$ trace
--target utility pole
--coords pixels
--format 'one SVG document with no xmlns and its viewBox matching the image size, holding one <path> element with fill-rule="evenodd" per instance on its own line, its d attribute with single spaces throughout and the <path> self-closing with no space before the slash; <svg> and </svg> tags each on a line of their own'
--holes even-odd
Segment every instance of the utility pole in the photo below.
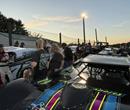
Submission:
<svg viewBox="0 0 130 110">
<path fill-rule="evenodd" d="M 95 27 L 95 33 L 96 41 L 96 45 L 98 42 L 97 33 L 97 29 Z"/>
<path fill-rule="evenodd" d="M 8 30 L 9 42 L 9 46 L 12 46 L 12 26 L 10 21 L 9 20 L 7 26 L 8 24 Z"/>
<path fill-rule="evenodd" d="M 62 43 L 62 36 L 60 32 L 59 34 L 59 39 L 61 45 Z"/>
<path fill-rule="evenodd" d="M 78 37 L 78 46 L 80 42 L 79 38 Z"/>
</svg>

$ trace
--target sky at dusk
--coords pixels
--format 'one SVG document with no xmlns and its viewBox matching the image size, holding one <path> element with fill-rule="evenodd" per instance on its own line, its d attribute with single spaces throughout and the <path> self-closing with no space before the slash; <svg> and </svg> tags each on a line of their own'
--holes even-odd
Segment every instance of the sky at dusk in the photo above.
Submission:
<svg viewBox="0 0 130 110">
<path fill-rule="evenodd" d="M 85 12 L 88 17 L 85 21 L 86 31 L 86 40 L 94 41 L 95 37 L 94 29 L 97 28 L 98 34 L 98 40 L 103 41 L 105 41 L 105 36 L 107 36 L 109 42 L 111 43 L 126 42 L 130 41 L 130 0 L 0 0 L 0 10 L 4 15 L 8 17 L 12 17 L 18 20 L 18 19 L 22 20 L 25 25 L 27 29 L 33 32 L 42 33 L 44 37 L 52 38 L 50 39 L 58 40 L 57 34 L 60 32 L 71 42 L 73 42 L 71 41 L 79 38 L 83 40 L 82 24 L 82 20 L 81 16 L 80 16 L 82 12 Z M 52 33 L 50 34 L 46 35 L 48 34 L 46 33 Z"/>
</svg>

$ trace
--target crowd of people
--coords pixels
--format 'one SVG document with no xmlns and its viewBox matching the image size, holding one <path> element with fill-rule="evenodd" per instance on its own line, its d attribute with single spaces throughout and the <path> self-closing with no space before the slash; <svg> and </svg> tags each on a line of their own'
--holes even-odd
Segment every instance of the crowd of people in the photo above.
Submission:
<svg viewBox="0 0 130 110">
<path fill-rule="evenodd" d="M 35 81 L 41 80 L 45 78 L 47 78 L 54 79 L 54 78 L 59 76 L 59 74 L 62 69 L 67 67 L 73 64 L 73 55 L 72 50 L 67 46 L 68 45 L 64 43 L 61 45 L 56 44 L 58 43 L 53 43 L 51 44 L 47 42 L 46 42 L 42 39 L 38 39 L 36 42 L 36 46 L 37 50 L 32 57 L 31 69 L 30 67 L 28 70 L 24 71 L 23 77 L 28 79 L 30 76 L 34 79 L 32 80 Z"/>
<path fill-rule="evenodd" d="M 75 55 L 76 59 L 80 59 L 79 58 L 87 56 L 87 55 L 92 53 L 93 49 L 92 51 L 92 47 L 91 43 L 85 43 L 87 44 L 82 43 L 84 44 L 78 44 L 77 48 L 76 49 Z"/>
<path fill-rule="evenodd" d="M 24 71 L 23 76 L 24 78 L 30 80 L 30 79 L 35 82 L 36 81 L 41 80 L 47 78 L 54 79 L 59 76 L 59 74 L 61 70 L 70 66 L 74 63 L 73 62 L 80 58 L 84 57 L 92 53 L 96 53 L 97 48 L 95 50 L 91 44 L 92 43 L 80 44 L 82 45 L 77 45 L 75 49 L 75 52 L 72 52 L 72 50 L 69 45 L 68 45 L 65 43 L 60 44 L 46 41 L 47 40 L 39 39 L 36 42 L 36 48 L 37 50 L 32 56 L 31 66 L 26 70 Z M 6 73 L 9 72 L 9 67 L 7 67 L 5 66 L 0 68 L 0 79 L 3 79 L 1 80 L 0 81 L 0 85 L 4 85 L 5 84 L 10 81 L 9 80 L 7 76 L 6 78 Z M 9 55 L 5 52 L 2 44 L 0 44 L 0 63 L 5 64 L 7 63 L 9 59 Z M 19 47 L 19 43 L 17 40 L 14 45 L 14 46 Z M 24 47 L 25 44 L 22 41 L 20 47 Z M 119 51 L 121 51 L 122 53 L 123 49 L 121 47 Z M 7 80 L 4 80 L 5 79 Z"/>
<path fill-rule="evenodd" d="M 49 42 L 45 40 L 41 39 L 38 39 L 36 42 L 36 47 L 37 51 L 32 55 L 32 59 L 31 66 L 30 68 L 24 71 L 23 76 L 24 78 L 29 79 L 31 78 L 31 80 L 36 81 L 46 78 L 50 78 L 54 79 L 55 77 L 59 75 L 60 71 L 65 68 L 68 67 L 73 64 L 74 61 L 78 59 L 78 58 L 83 56 L 84 50 L 82 50 L 83 46 L 82 48 L 77 47 L 76 52 L 77 53 L 73 53 L 71 49 L 66 43 L 61 44 Z M 1 80 L 0 81 L 0 85 L 4 85 L 8 82 L 7 81 L 9 82 L 9 80 L 8 78 L 4 78 L 6 77 L 6 73 L 9 72 L 9 66 L 8 69 L 3 69 L 6 68 L 8 67 L 5 66 L 4 66 L 0 68 L 0 72 L 2 72 L 2 74 L 0 74 L 0 79 L 3 79 Z M 8 53 L 5 52 L 2 43 L 0 46 L 0 63 L 5 63 L 6 65 L 9 61 L 9 57 Z M 19 47 L 19 43 L 17 40 L 14 45 L 15 47 Z M 21 43 L 21 45 L 24 45 L 24 43 Z"/>
<path fill-rule="evenodd" d="M 25 43 L 23 42 L 22 41 L 19 45 L 19 41 L 16 41 L 14 44 L 15 47 L 19 47 L 24 48 L 25 47 Z"/>
</svg>

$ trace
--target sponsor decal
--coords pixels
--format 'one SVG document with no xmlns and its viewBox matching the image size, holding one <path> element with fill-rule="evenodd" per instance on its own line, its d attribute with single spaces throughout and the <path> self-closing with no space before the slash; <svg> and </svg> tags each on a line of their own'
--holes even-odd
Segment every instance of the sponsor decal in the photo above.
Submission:
<svg viewBox="0 0 130 110">
<path fill-rule="evenodd" d="M 119 100 L 117 99 L 120 99 L 122 95 L 121 93 L 117 93 L 106 91 L 100 90 L 102 92 L 99 92 L 99 90 L 95 90 L 97 91 L 95 92 L 96 94 L 92 101 L 91 102 L 89 108 L 89 110 L 117 110 L 118 106 L 118 102 Z"/>
<path fill-rule="evenodd" d="M 56 104 L 58 102 L 63 86 L 64 88 L 64 83 L 60 83 L 62 82 L 58 83 L 54 86 L 46 90 L 44 90 L 46 91 L 42 93 L 37 100 L 36 100 L 26 109 L 29 110 L 40 110 L 45 109 L 46 110 L 45 107 L 45 106 L 51 110 Z M 49 109 L 47 109 L 48 110 L 49 110 Z"/>
<path fill-rule="evenodd" d="M 101 110 L 101 108 L 104 102 L 106 95 L 106 94 L 102 92 L 98 92 L 96 96 L 92 102 L 90 106 L 89 110 Z"/>
<path fill-rule="evenodd" d="M 52 110 L 56 104 L 57 104 L 59 100 L 61 95 L 62 89 L 60 90 L 54 94 L 50 100 L 48 102 L 45 107 L 46 109 L 47 110 Z"/>
<path fill-rule="evenodd" d="M 106 100 L 106 101 L 102 110 L 116 110 L 117 104 L 117 96 L 115 96 L 109 95 Z"/>
</svg>

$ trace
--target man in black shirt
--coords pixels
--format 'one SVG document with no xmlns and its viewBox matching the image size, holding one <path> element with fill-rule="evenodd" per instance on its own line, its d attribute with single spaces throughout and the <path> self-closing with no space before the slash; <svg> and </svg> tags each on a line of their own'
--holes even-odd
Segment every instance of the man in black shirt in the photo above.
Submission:
<svg viewBox="0 0 130 110">
<path fill-rule="evenodd" d="M 32 71 L 33 81 L 36 81 L 44 79 L 46 77 L 47 73 L 48 62 L 50 58 L 50 55 L 45 52 L 44 49 L 44 41 L 42 39 L 38 39 L 36 42 L 37 51 L 35 52 L 32 58 L 32 62 L 31 65 Z M 23 74 L 28 74 L 28 75 L 24 75 L 24 76 L 28 76 L 30 72 L 31 73 L 32 72 L 29 71 Z"/>
<path fill-rule="evenodd" d="M 64 56 L 64 68 L 68 67 L 68 66 L 72 65 L 73 61 L 73 55 L 72 50 L 66 45 L 68 44 L 63 43 L 62 46 L 64 50 L 63 52 Z"/>
<path fill-rule="evenodd" d="M 52 52 L 53 54 L 51 59 L 49 63 L 48 77 L 54 79 L 52 78 L 57 78 L 55 77 L 59 76 L 59 73 L 62 68 L 63 68 L 64 60 L 63 56 L 60 52 L 60 50 L 57 44 L 52 44 Z"/>
</svg>

